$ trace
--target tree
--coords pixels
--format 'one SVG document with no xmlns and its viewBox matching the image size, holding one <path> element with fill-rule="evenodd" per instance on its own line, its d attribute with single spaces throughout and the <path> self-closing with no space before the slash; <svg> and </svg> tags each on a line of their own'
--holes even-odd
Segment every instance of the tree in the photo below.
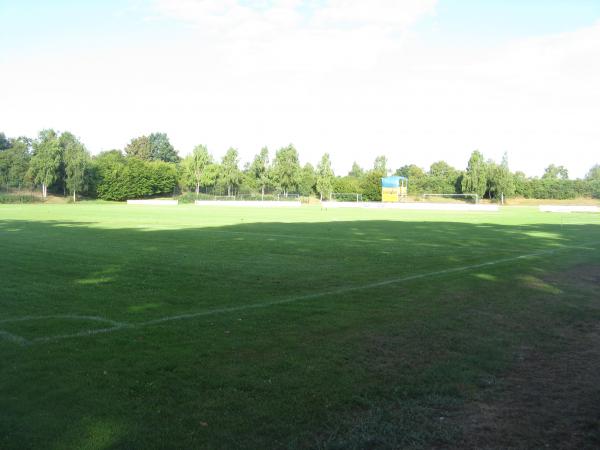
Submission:
<svg viewBox="0 0 600 450">
<path fill-rule="evenodd" d="M 361 183 L 363 178 L 360 179 L 349 175 L 344 177 L 338 177 L 334 178 L 333 183 L 333 192 L 338 193 L 344 193 L 363 194 Z"/>
<path fill-rule="evenodd" d="M 74 203 L 76 200 L 76 193 L 84 188 L 85 174 L 89 161 L 89 155 L 83 144 L 76 138 L 70 134 L 63 139 L 66 133 L 62 133 L 61 140 L 63 143 L 63 155 L 66 180 L 66 188 L 72 193 Z"/>
<path fill-rule="evenodd" d="M 10 140 L 10 147 L 0 151 L 0 183 L 12 186 L 21 186 L 25 183 L 31 157 L 30 150 L 30 144 L 28 139 L 19 138 Z"/>
<path fill-rule="evenodd" d="M 375 158 L 373 170 L 381 174 L 382 178 L 383 177 L 387 175 L 387 159 L 384 155 L 380 155 Z"/>
<path fill-rule="evenodd" d="M 600 181 L 600 164 L 595 164 L 589 171 L 586 176 L 586 180 L 589 181 Z"/>
<path fill-rule="evenodd" d="M 132 139 L 130 143 L 125 147 L 125 152 L 126 156 L 131 157 L 135 157 L 144 160 L 150 160 L 152 153 L 152 148 L 151 143 L 149 137 L 145 136 L 142 136 L 137 138 Z"/>
<path fill-rule="evenodd" d="M 408 189 L 409 193 L 413 194 L 423 192 L 426 184 L 427 175 L 423 169 L 418 166 L 414 164 L 409 164 L 411 165 L 406 165 L 396 170 L 395 175 L 398 176 L 404 177 L 408 179 Z"/>
<path fill-rule="evenodd" d="M 461 173 L 445 161 L 438 161 L 431 164 L 427 178 L 424 183 L 424 190 L 431 193 L 448 194 L 452 194 L 457 192 L 457 180 Z"/>
<path fill-rule="evenodd" d="M 555 180 L 561 179 L 562 180 L 568 180 L 568 170 L 563 166 L 557 166 L 551 163 L 545 170 L 544 174 L 542 175 L 542 179 Z"/>
<path fill-rule="evenodd" d="M 148 139 L 150 147 L 150 160 L 169 162 L 177 163 L 180 159 L 176 151 L 170 142 L 166 133 L 153 133 L 149 135 Z"/>
<path fill-rule="evenodd" d="M 228 196 L 231 196 L 233 188 L 239 184 L 240 178 L 240 171 L 238 165 L 239 164 L 238 151 L 233 148 L 229 148 L 225 154 L 222 159 L 221 170 L 221 174 L 224 181 L 227 186 L 228 192 Z"/>
<path fill-rule="evenodd" d="M 300 171 L 298 181 L 298 191 L 300 195 L 305 196 L 309 196 L 315 193 L 317 179 L 317 175 L 313 166 L 308 162 Z"/>
<path fill-rule="evenodd" d="M 375 170 L 370 170 L 361 178 L 361 182 L 360 189 L 364 200 L 373 201 L 381 201 L 381 184 L 382 172 Z"/>
<path fill-rule="evenodd" d="M 31 160 L 29 172 L 35 183 L 40 183 L 42 186 L 42 197 L 47 198 L 47 187 L 56 179 L 61 159 L 61 148 L 57 134 L 54 130 L 44 130 L 40 132 L 38 139 L 33 143 L 33 155 Z"/>
<path fill-rule="evenodd" d="M 487 168 L 482 154 L 477 150 L 473 151 L 469 160 L 467 168 L 462 181 L 462 191 L 465 193 L 470 193 L 477 194 L 480 198 L 485 195 L 487 188 Z"/>
<path fill-rule="evenodd" d="M 329 153 L 325 153 L 322 157 L 320 162 L 317 167 L 317 180 L 316 185 L 317 191 L 320 195 L 322 201 L 324 195 L 326 198 L 330 197 L 333 190 L 333 183 L 335 176 L 332 169 L 331 164 Z"/>
<path fill-rule="evenodd" d="M 199 145 L 194 148 L 191 155 L 190 155 L 183 160 L 184 172 L 188 179 L 192 181 L 195 185 L 195 191 L 197 197 L 199 195 L 202 178 L 206 166 L 212 162 L 212 159 L 205 145 Z"/>
<path fill-rule="evenodd" d="M 253 161 L 250 166 L 249 170 L 251 174 L 257 182 L 261 189 L 261 198 L 264 198 L 265 188 L 270 182 L 269 157 L 268 147 L 263 147 L 260 152 L 260 153 L 256 155 Z"/>
<path fill-rule="evenodd" d="M 276 152 L 276 154 L 273 166 L 273 174 L 276 181 L 283 191 L 286 197 L 290 189 L 297 188 L 300 174 L 300 167 L 298 153 L 291 143 L 289 146 L 282 148 Z"/>
<path fill-rule="evenodd" d="M 11 148 L 12 144 L 11 145 L 11 140 L 7 138 L 3 132 L 0 132 L 0 151 L 6 150 L 10 148 Z"/>
<path fill-rule="evenodd" d="M 356 161 L 353 164 L 351 169 L 348 175 L 357 178 L 361 178 L 364 174 L 364 169 L 361 168 Z"/>
<path fill-rule="evenodd" d="M 501 165 L 496 164 L 492 161 L 488 163 L 488 194 L 490 198 L 499 198 L 503 196 L 510 197 L 514 195 L 515 191 L 515 187 L 514 178 L 509 169 L 508 162 L 508 157 L 507 153 L 504 153 Z"/>
<path fill-rule="evenodd" d="M 177 183 L 177 173 L 175 164 L 158 161 L 144 161 L 138 158 L 124 158 L 117 152 L 107 152 L 96 158 L 100 180 L 97 187 L 97 192 L 99 197 L 106 200 L 114 200 L 118 201 L 155 195 L 172 193 Z"/>
<path fill-rule="evenodd" d="M 525 173 L 521 171 L 517 171 L 512 176 L 514 184 L 515 191 L 515 195 L 521 197 L 527 198 L 531 198 L 531 183 L 529 179 Z"/>
<path fill-rule="evenodd" d="M 217 183 L 221 170 L 219 165 L 215 163 L 209 163 L 206 167 L 202 174 L 201 179 L 201 184 L 202 186 L 214 188 Z"/>
</svg>

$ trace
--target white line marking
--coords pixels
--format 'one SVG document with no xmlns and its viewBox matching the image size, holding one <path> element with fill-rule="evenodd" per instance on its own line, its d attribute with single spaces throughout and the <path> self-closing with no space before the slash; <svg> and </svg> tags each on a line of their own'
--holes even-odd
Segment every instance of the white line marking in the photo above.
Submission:
<svg viewBox="0 0 600 450">
<path fill-rule="evenodd" d="M 466 266 L 413 275 L 370 283 L 358 286 L 351 286 L 299 296 L 253 304 L 214 309 L 195 313 L 168 316 L 150 321 L 138 323 L 138 326 L 144 326 L 158 324 L 171 321 L 187 319 L 229 312 L 235 312 L 243 310 L 261 308 L 323 297 L 385 286 L 435 276 L 443 275 L 475 269 L 523 259 L 531 258 L 555 252 L 557 250 L 550 250 L 541 252 L 501 259 L 499 260 Z"/>
<path fill-rule="evenodd" d="M 295 239 L 303 239 L 316 241 L 320 240 L 335 241 L 339 241 L 349 243 L 355 242 L 378 243 L 388 244 L 391 242 L 404 242 L 401 240 L 395 239 L 387 240 L 367 239 L 351 236 L 344 238 L 339 238 L 319 236 L 297 235 L 281 234 L 277 234 L 257 232 L 226 230 L 213 230 L 208 228 L 197 231 L 207 233 L 231 234 L 238 235 L 246 235 L 263 237 L 268 238 L 277 238 L 294 240 Z"/>
<path fill-rule="evenodd" d="M 135 324 L 115 321 L 97 316 L 60 315 L 48 316 L 26 316 L 18 318 L 1 320 L 0 323 L 47 319 L 61 319 L 88 320 L 107 323 L 115 326 L 105 328 L 84 330 L 76 333 L 61 335 L 41 337 L 32 340 L 31 342 L 50 342 L 69 338 L 90 336 L 108 333 L 124 329 L 132 329 L 175 321 L 232 312 L 270 307 L 323 297 L 385 286 L 431 277 L 468 271 L 472 270 L 551 254 L 564 250 L 585 248 L 595 250 L 592 246 L 600 244 L 600 242 L 594 242 L 575 247 L 569 246 L 501 259 L 459 267 L 379 281 L 357 286 L 350 286 L 326 291 L 259 303 L 207 310 L 195 313 L 183 314 L 165 317 Z M 23 344 L 30 343 L 25 339 L 0 330 L 0 337 Z"/>
<path fill-rule="evenodd" d="M 84 330 L 76 333 L 43 337 L 36 338 L 31 341 L 34 342 L 48 342 L 71 338 L 80 337 L 92 336 L 94 335 L 108 333 L 126 328 L 135 328 L 135 326 L 127 324 L 121 324 L 123 325 L 106 328 Z"/>
<path fill-rule="evenodd" d="M 0 330 L 0 338 L 4 338 L 4 339 L 17 344 L 24 346 L 29 344 L 28 340 L 20 336 L 9 333 L 3 330 Z"/>
<path fill-rule="evenodd" d="M 9 323 L 26 321 L 39 320 L 64 319 L 71 320 L 82 320 L 93 321 L 112 324 L 116 327 L 125 326 L 127 324 L 122 323 L 98 316 L 76 315 L 61 314 L 59 315 L 31 316 L 24 316 L 16 318 L 12 318 L 0 320 L 0 324 L 5 323 Z"/>
</svg>

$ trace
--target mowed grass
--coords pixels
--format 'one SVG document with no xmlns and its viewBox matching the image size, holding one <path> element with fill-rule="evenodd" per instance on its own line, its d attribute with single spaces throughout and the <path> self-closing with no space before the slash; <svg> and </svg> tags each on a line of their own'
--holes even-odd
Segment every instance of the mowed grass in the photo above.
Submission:
<svg viewBox="0 0 600 450">
<path fill-rule="evenodd" d="M 32 205 L 0 206 L 0 448 L 128 448 L 248 448 L 382 448 L 448 446 L 461 440 L 461 428 L 445 419 L 476 397 L 515 362 L 515 354 L 524 346 L 541 346 L 551 352 L 560 346 L 562 328 L 600 320 L 600 297 L 597 284 L 581 282 L 576 275 L 581 268 L 600 267 L 600 220 L 599 216 L 541 214 L 533 208 L 505 208 L 501 213 L 465 213 L 363 210 L 197 208 L 193 206 L 153 207 L 85 203 L 73 205 Z"/>
</svg>

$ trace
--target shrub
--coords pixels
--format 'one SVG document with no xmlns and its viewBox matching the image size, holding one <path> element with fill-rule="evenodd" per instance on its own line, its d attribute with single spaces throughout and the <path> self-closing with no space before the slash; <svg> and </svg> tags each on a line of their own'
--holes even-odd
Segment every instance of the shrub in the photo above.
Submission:
<svg viewBox="0 0 600 450">
<path fill-rule="evenodd" d="M 36 203 L 44 201 L 39 197 L 31 194 L 5 193 L 4 194 L 0 193 L 0 204 L 8 204 L 31 203 Z"/>
<path fill-rule="evenodd" d="M 121 160 L 116 160 L 99 168 L 99 176 L 100 180 L 97 186 L 98 197 L 107 200 L 123 200 L 153 196 L 163 194 L 172 194 L 177 184 L 177 172 L 174 164 L 160 161 L 147 162 L 136 158 L 125 158 Z"/>
</svg>

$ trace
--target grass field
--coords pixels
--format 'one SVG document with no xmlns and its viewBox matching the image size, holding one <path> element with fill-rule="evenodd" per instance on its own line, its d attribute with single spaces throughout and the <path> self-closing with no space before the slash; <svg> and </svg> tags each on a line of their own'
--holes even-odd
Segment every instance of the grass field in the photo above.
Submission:
<svg viewBox="0 0 600 450">
<path fill-rule="evenodd" d="M 502 405 L 512 391 L 514 374 L 527 368 L 522 361 L 552 362 L 580 348 L 589 351 L 600 332 L 600 220 L 599 216 L 541 214 L 534 208 L 505 208 L 499 213 L 468 213 L 360 210 L 322 210 L 316 206 L 292 210 L 215 209 L 190 206 L 155 207 L 85 203 L 73 205 L 0 205 L 0 449 L 141 448 L 406 448 L 467 446 L 479 432 L 471 426 L 476 405 Z M 544 423 L 527 422 L 527 413 L 541 414 L 524 407 L 525 444 L 536 447 L 577 430 L 574 446 L 600 446 L 600 391 L 597 380 L 580 388 L 577 421 L 564 423 L 551 414 Z M 558 389 L 560 376 L 539 396 Z M 587 356 L 578 359 L 582 372 L 588 371 Z M 543 400 L 533 399 L 538 409 L 543 409 Z"/>
</svg>

